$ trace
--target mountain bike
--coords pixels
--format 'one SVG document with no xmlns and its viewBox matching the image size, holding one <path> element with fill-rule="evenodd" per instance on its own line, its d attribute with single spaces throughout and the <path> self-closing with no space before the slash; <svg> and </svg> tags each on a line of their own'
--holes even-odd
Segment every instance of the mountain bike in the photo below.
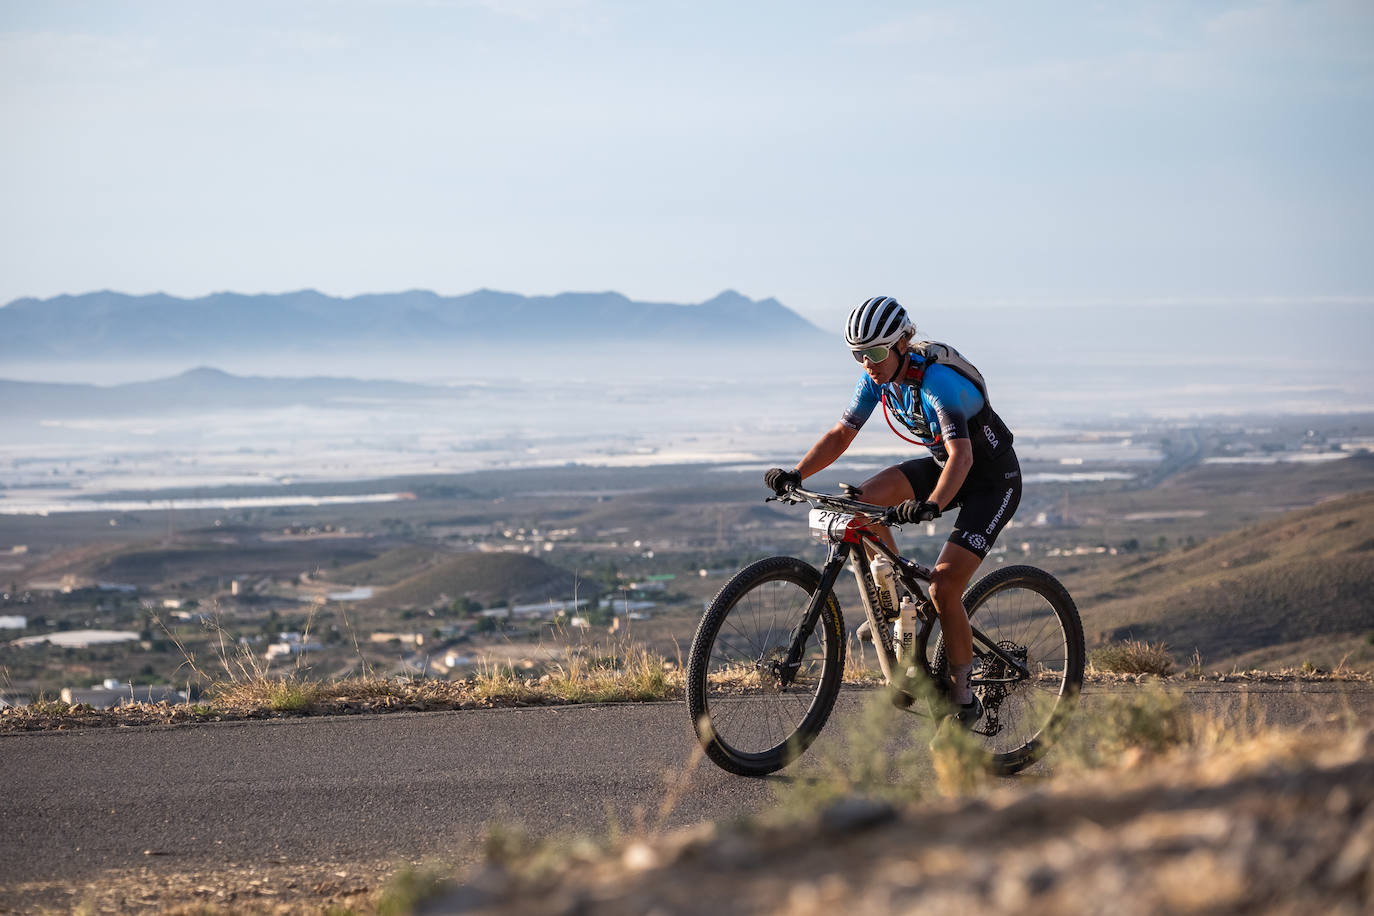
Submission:
<svg viewBox="0 0 1374 916">
<path fill-rule="evenodd" d="M 691 646 L 687 679 L 688 704 L 696 734 L 707 755 L 721 768 L 739 775 L 760 776 L 775 772 L 799 757 L 818 735 L 830 715 L 843 679 L 847 644 L 843 615 L 833 589 L 846 561 L 850 559 L 882 674 L 896 705 L 909 711 L 941 717 L 949 708 L 944 638 L 935 634 L 938 618 L 927 593 L 932 570 L 892 552 L 871 528 L 893 522 L 890 508 L 860 502 L 861 489 L 840 483 L 844 496 L 793 488 L 783 496 L 767 498 L 789 504 L 810 503 L 810 535 L 828 545 L 828 557 L 820 570 L 801 559 L 781 555 L 760 560 L 739 571 L 715 596 L 700 621 Z M 1001 567 L 971 585 L 963 596 L 974 639 L 974 665 L 969 684 L 983 702 L 984 716 L 970 728 L 985 747 L 985 767 L 995 774 L 1012 775 L 1041 758 L 1070 715 L 1083 681 L 1085 654 L 1081 621 L 1071 595 L 1052 574 L 1026 564 Z M 869 565 L 874 555 L 888 558 L 896 581 L 915 604 L 917 627 L 905 651 L 896 641 L 887 609 L 896 605 L 882 594 Z"/>
</svg>

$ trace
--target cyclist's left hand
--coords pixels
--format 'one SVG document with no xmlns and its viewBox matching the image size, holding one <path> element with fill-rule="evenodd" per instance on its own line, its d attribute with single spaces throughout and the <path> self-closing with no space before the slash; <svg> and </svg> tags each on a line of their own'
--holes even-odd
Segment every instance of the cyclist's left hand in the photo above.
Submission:
<svg viewBox="0 0 1374 916">
<path fill-rule="evenodd" d="M 905 524 L 926 522 L 940 517 L 941 513 L 939 506 L 933 501 L 909 499 L 892 508 L 889 514 L 892 522 L 898 524 Z"/>
<path fill-rule="evenodd" d="M 765 474 L 765 484 L 779 496 L 784 496 L 795 487 L 800 486 L 802 478 L 796 470 L 785 470 L 781 468 L 771 468 Z"/>
</svg>

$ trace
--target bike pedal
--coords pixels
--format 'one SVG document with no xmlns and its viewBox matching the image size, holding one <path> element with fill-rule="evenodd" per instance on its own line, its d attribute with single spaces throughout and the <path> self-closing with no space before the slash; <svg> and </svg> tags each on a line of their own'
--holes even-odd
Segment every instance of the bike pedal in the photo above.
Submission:
<svg viewBox="0 0 1374 916">
<path fill-rule="evenodd" d="M 893 706 L 901 710 L 908 710 L 913 706 L 916 701 L 915 697 L 905 692 L 894 688 L 890 698 Z"/>
</svg>

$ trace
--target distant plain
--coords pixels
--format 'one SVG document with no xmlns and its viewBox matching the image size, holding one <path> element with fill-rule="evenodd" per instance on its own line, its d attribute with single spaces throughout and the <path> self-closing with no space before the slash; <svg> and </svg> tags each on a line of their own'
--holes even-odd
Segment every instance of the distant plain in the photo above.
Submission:
<svg viewBox="0 0 1374 916">
<path fill-rule="evenodd" d="M 241 655 L 259 663 L 280 633 L 312 632 L 319 646 L 272 660 L 269 670 L 322 678 L 360 672 L 453 676 L 508 661 L 534 673 L 566 657 L 566 646 L 639 639 L 670 660 L 680 658 L 704 603 L 742 562 L 779 551 L 820 560 L 800 513 L 763 504 L 762 470 L 791 465 L 846 406 L 859 371 L 842 346 L 818 333 L 784 343 L 724 333 L 719 343 L 519 339 L 479 347 L 384 349 L 328 347 L 288 358 L 265 349 L 217 355 L 213 370 L 194 352 L 110 365 L 91 360 L 6 365 L 0 467 L 0 614 L 27 618 L 15 637 L 84 628 L 122 628 L 142 638 L 122 647 L 0 649 L 1 689 L 31 696 L 105 679 L 204 688 Z M 990 563 L 1033 562 L 1059 573 L 1079 597 L 1090 643 L 1146 637 L 1209 669 L 1248 665 L 1368 666 L 1374 659 L 1374 592 L 1339 542 L 1312 542 L 1312 560 L 1341 596 L 1340 626 L 1323 626 L 1324 608 L 1303 603 L 1304 551 L 1268 551 L 1264 527 L 1248 529 L 1254 547 L 1212 547 L 1271 582 L 1256 619 L 1298 621 L 1292 626 L 1247 625 L 1243 609 L 1211 628 L 1154 611 L 1154 586 L 1133 596 L 1124 580 L 1149 568 L 1176 589 L 1204 541 L 1374 486 L 1374 377 L 1353 338 L 1369 328 L 1362 310 L 1330 309 L 1314 322 L 1272 307 L 1237 325 L 1245 310 L 1203 309 L 1191 327 L 1165 308 L 1092 343 L 1106 319 L 1086 313 L 932 313 L 926 331 L 957 343 L 988 376 L 994 405 L 1013 428 L 1026 474 L 1026 497 Z M 878 468 L 923 452 L 894 438 L 878 410 L 847 455 L 816 482 L 859 482 Z M 931 561 L 948 531 L 949 519 L 902 537 L 916 556 Z M 1341 504 L 1355 534 L 1368 527 L 1368 503 Z M 542 602 L 548 613 L 501 619 L 511 608 Z M 851 628 L 859 619 L 848 582 L 840 594 Z M 515 553 L 543 565 L 519 570 L 500 557 Z"/>
</svg>

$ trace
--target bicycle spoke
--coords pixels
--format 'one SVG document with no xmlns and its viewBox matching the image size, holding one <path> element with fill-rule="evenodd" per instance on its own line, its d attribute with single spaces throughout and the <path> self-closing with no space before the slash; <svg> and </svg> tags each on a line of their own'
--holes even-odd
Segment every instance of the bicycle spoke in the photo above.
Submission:
<svg viewBox="0 0 1374 916">
<path fill-rule="evenodd" d="M 801 659 L 790 683 L 781 686 L 779 665 L 784 661 L 811 599 L 809 590 L 786 577 L 761 581 L 738 595 L 733 604 L 723 608 L 705 666 L 712 731 L 719 740 L 740 753 L 761 754 L 786 746 L 811 713 L 818 697 L 826 662 L 825 628 L 819 625 L 801 647 Z"/>
</svg>

